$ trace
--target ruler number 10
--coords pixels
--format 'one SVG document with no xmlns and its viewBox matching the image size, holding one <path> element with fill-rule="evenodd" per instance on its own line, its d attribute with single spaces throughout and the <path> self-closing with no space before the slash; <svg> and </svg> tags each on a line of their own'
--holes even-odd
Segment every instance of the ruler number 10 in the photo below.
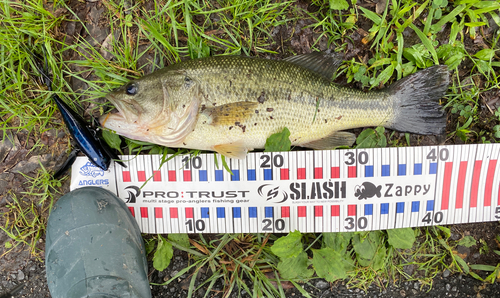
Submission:
<svg viewBox="0 0 500 298">
<path fill-rule="evenodd" d="M 198 220 L 196 220 L 194 225 L 197 231 L 203 231 L 205 228 L 205 221 L 200 219 Z M 188 226 L 188 229 L 190 232 L 193 231 L 193 221 L 194 220 L 190 219 L 186 221 L 186 225 Z"/>
<path fill-rule="evenodd" d="M 184 163 L 184 167 L 187 171 L 188 170 L 190 169 L 190 165 L 193 169 L 200 169 L 202 165 L 202 161 L 201 157 L 197 156 L 193 157 L 189 156 L 187 156 L 183 158 L 182 161 Z"/>
</svg>

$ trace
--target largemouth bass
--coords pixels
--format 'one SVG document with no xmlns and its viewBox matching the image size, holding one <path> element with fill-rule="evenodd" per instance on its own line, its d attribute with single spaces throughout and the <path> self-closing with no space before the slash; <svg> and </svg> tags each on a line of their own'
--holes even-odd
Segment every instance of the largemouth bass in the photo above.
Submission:
<svg viewBox="0 0 500 298">
<path fill-rule="evenodd" d="M 172 147 L 215 151 L 228 157 L 244 158 L 248 151 L 264 147 L 267 138 L 285 127 L 289 128 L 291 145 L 319 149 L 330 149 L 344 145 L 351 146 L 355 140 L 355 135 L 341 130 L 370 126 L 382 126 L 395 130 L 420 134 L 444 134 L 446 116 L 438 102 L 448 88 L 449 80 L 447 66 L 433 66 L 402 79 L 385 89 L 366 93 L 334 84 L 331 79 L 338 63 L 334 55 L 327 52 L 316 52 L 311 54 L 295 56 L 281 61 L 237 56 L 220 56 L 180 62 L 133 81 L 108 94 L 107 98 L 116 107 L 117 112 L 101 116 L 100 120 L 103 126 L 129 138 Z"/>
</svg>

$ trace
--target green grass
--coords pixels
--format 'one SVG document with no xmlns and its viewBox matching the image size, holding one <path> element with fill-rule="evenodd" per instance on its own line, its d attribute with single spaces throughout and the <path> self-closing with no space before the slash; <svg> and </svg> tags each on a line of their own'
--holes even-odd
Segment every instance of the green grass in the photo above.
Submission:
<svg viewBox="0 0 500 298">
<path fill-rule="evenodd" d="M 83 103 L 90 103 L 92 112 L 103 113 L 102 96 L 133 78 L 137 78 L 157 69 L 185 59 L 219 55 L 285 56 L 297 53 L 292 44 L 296 27 L 299 23 L 314 33 L 311 48 L 316 51 L 322 48 L 321 39 L 325 38 L 327 47 L 335 46 L 337 51 L 350 53 L 360 46 L 360 54 L 354 54 L 340 67 L 338 77 L 346 83 L 368 89 L 379 88 L 418 70 L 437 64 L 447 65 L 453 79 L 443 104 L 450 112 L 448 143 L 476 143 L 497 142 L 500 137 L 500 111 L 492 109 L 484 113 L 482 98 L 499 88 L 499 70 L 498 31 L 482 36 L 492 23 L 500 26 L 499 3 L 492 1 L 464 0 L 449 2 L 445 0 L 409 1 L 390 1 L 376 13 L 374 7 L 338 0 L 314 0 L 312 10 L 306 11 L 294 1 L 219 0 L 215 1 L 152 1 L 150 7 L 139 1 L 129 8 L 129 1 L 103 1 L 105 18 L 109 19 L 110 33 L 103 43 L 76 35 L 71 44 L 61 32 L 64 20 L 83 26 L 83 33 L 90 34 L 89 28 L 64 1 L 45 3 L 39 0 L 17 2 L 2 0 L 0 11 L 0 126 L 5 139 L 7 131 L 26 131 L 36 138 L 50 128 L 64 129 L 50 95 L 38 78 L 30 52 L 41 53 L 42 45 L 47 49 L 48 62 L 54 77 L 54 90 L 76 109 Z M 202 236 L 189 242 L 157 236 L 148 240 L 150 250 L 154 250 L 155 268 L 164 269 L 170 260 L 172 248 L 186 250 L 193 263 L 166 283 L 189 271 L 193 275 L 189 290 L 190 295 L 202 286 L 208 287 L 208 298 L 218 277 L 224 279 L 223 297 L 238 289 L 244 289 L 255 296 L 284 297 L 283 279 L 289 278 L 305 296 L 309 295 L 299 283 L 310 279 L 313 273 L 333 281 L 344 277 L 349 286 L 365 289 L 372 283 L 381 286 L 400 279 L 417 280 L 431 286 L 432 279 L 446 268 L 454 272 L 465 272 L 481 279 L 475 272 L 479 270 L 498 272 L 499 268 L 468 266 L 455 251 L 458 242 L 451 240 L 447 228 L 416 228 L 413 247 L 406 249 L 394 247 L 387 232 L 358 233 L 346 236 L 343 248 L 334 247 L 326 234 L 300 234 L 301 251 L 295 256 L 279 256 L 273 250 L 279 238 L 272 235 L 223 235 L 215 240 Z M 12 239 L 5 246 L 27 245 L 37 254 L 36 244 L 44 232 L 46 210 L 51 206 L 58 184 L 43 167 L 35 178 L 25 175 L 29 191 L 25 194 L 12 194 L 13 201 L 2 215 L 7 223 L 2 229 Z M 410 145 L 410 135 L 398 139 L 381 128 L 364 130 L 355 143 L 360 148 Z M 113 147 L 132 155 L 146 152 L 165 155 L 175 151 L 155 145 L 129 140 L 123 143 L 115 136 L 106 134 Z M 322 270 L 309 271 L 316 254 L 332 254 L 344 251 L 345 263 L 334 276 L 324 276 Z M 361 253 L 360 246 L 367 239 L 373 242 L 373 249 L 385 255 L 377 260 L 375 255 Z M 201 285 L 193 282 L 202 267 L 209 267 L 214 275 Z M 89 85 L 87 90 L 72 90 L 68 80 L 79 80 Z M 286 275 L 289 264 L 299 267 L 297 276 Z M 410 277 L 403 268 L 410 265 L 415 266 L 415 273 Z M 73 51 L 79 59 L 66 61 L 62 58 Z M 253 289 L 247 286 L 243 280 L 253 280 Z M 329 7 L 346 7 L 350 7 L 340 11 Z M 281 32 L 275 31 L 278 26 L 285 28 Z M 355 32 L 360 35 L 360 40 L 355 40 Z M 481 252 L 489 251 L 482 245 Z"/>
</svg>

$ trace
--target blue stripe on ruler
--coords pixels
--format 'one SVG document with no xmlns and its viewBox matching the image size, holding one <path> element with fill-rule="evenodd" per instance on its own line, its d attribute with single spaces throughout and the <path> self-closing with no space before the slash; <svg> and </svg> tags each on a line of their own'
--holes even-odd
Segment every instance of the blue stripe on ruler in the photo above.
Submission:
<svg viewBox="0 0 500 298">
<path fill-rule="evenodd" d="M 250 181 L 255 181 L 256 179 L 256 170 L 254 169 L 248 169 L 247 172 L 247 180 Z"/>
<path fill-rule="evenodd" d="M 381 214 L 389 214 L 389 203 L 382 203 L 381 206 Z"/>
<path fill-rule="evenodd" d="M 428 200 L 427 202 L 426 211 L 433 211 L 434 209 L 434 200 Z"/>
<path fill-rule="evenodd" d="M 207 170 L 199 170 L 199 180 L 202 181 L 208 181 L 207 176 Z"/>
<path fill-rule="evenodd" d="M 231 175 L 231 181 L 240 181 L 240 174 L 239 170 L 235 170 L 237 169 L 233 170 L 232 171 L 233 175 Z"/>
<path fill-rule="evenodd" d="M 366 215 L 364 216 L 373 215 L 373 204 L 366 204 L 364 209 L 364 215 Z"/>
<path fill-rule="evenodd" d="M 225 208 L 223 207 L 217 207 L 217 218 L 225 218 Z"/>
<path fill-rule="evenodd" d="M 396 213 L 404 213 L 404 202 L 397 202 L 396 205 Z"/>
<path fill-rule="evenodd" d="M 399 164 L 398 167 L 398 176 L 405 176 L 406 174 L 406 164 Z"/>
<path fill-rule="evenodd" d="M 272 219 L 273 215 L 273 207 L 265 207 L 265 217 L 271 217 Z"/>
<path fill-rule="evenodd" d="M 272 177 L 272 169 L 264 169 L 264 180 L 270 180 L 274 179 Z"/>
<path fill-rule="evenodd" d="M 415 164 L 414 165 L 414 175 L 422 175 L 422 163 L 417 163 Z"/>
<path fill-rule="evenodd" d="M 241 207 L 233 207 L 233 218 L 241 218 Z"/>
<path fill-rule="evenodd" d="M 390 165 L 382 165 L 382 176 L 390 176 Z"/>
<path fill-rule="evenodd" d="M 249 207 L 249 218 L 257 218 L 257 207 Z"/>
<path fill-rule="evenodd" d="M 411 212 L 419 212 L 420 202 L 421 201 L 413 201 L 412 203 Z"/>
<path fill-rule="evenodd" d="M 201 210 L 201 217 L 204 218 L 209 218 L 209 208 L 207 207 L 202 207 Z"/>
<path fill-rule="evenodd" d="M 430 163 L 429 174 L 436 174 L 437 170 L 437 163 Z"/>
<path fill-rule="evenodd" d="M 366 166 L 365 167 L 365 177 L 374 177 L 374 166 L 370 165 Z"/>
<path fill-rule="evenodd" d="M 215 181 L 223 181 L 223 170 L 215 170 Z"/>
</svg>

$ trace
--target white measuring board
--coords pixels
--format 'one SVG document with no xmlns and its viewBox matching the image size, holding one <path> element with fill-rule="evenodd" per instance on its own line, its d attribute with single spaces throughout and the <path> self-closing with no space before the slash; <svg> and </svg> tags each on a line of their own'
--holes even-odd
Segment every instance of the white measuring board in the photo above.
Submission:
<svg viewBox="0 0 500 298">
<path fill-rule="evenodd" d="M 338 232 L 372 230 L 492 221 L 500 220 L 500 144 L 479 144 L 475 145 L 459 145 L 391 148 L 251 153 L 244 160 L 226 159 L 232 175 L 222 167 L 221 157 L 217 154 L 217 167 L 214 154 L 188 155 L 176 156 L 161 166 L 161 155 L 121 156 L 129 167 L 123 168 L 115 163 L 105 172 L 90 164 L 86 157 L 78 157 L 72 169 L 71 189 L 92 185 L 106 188 L 125 201 L 143 233 L 224 233 L 287 232 L 297 230 L 304 232 Z"/>
</svg>

